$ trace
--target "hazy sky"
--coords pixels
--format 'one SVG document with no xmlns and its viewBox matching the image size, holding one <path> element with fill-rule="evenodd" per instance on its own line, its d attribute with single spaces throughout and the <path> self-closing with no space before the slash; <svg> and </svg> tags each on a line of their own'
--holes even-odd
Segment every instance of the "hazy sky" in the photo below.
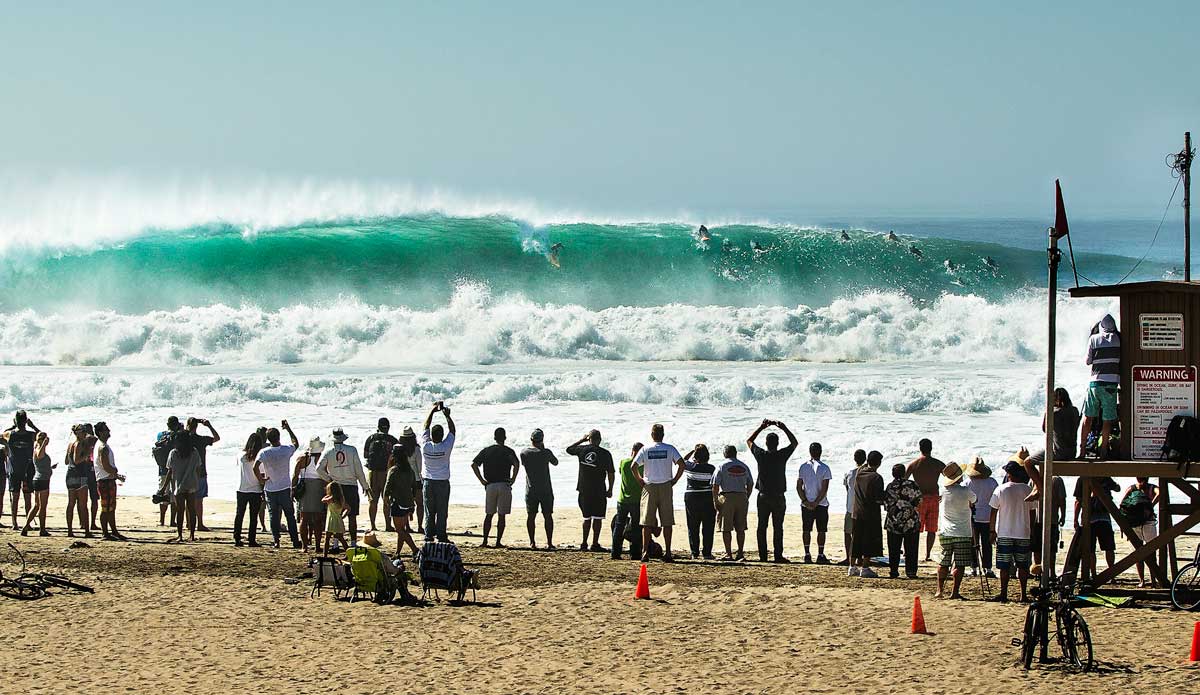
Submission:
<svg viewBox="0 0 1200 695">
<path fill-rule="evenodd" d="M 1200 132 L 1200 98 L 1194 62 L 1200 2 L 835 3 L 814 3 L 412 3 L 84 3 L 43 8 L 42 3 L 4 3 L 0 39 L 0 126 L 5 170 L 16 171 L 203 175 L 218 179 L 240 175 L 398 181 L 477 194 L 524 196 L 544 203 L 612 212 L 654 210 L 800 211 L 804 213 L 1040 215 L 1049 208 L 1053 177 L 1062 177 L 1075 215 L 1126 214 L 1158 218 L 1174 183 L 1162 162 L 1190 127 Z"/>
</svg>

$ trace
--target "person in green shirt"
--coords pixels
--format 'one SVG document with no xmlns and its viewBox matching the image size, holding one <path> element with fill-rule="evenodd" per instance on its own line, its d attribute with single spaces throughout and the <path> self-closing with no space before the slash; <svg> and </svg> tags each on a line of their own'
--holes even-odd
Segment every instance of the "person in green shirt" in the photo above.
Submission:
<svg viewBox="0 0 1200 695">
<path fill-rule="evenodd" d="M 612 524 L 613 541 L 611 555 L 612 559 L 620 559 L 624 540 L 627 535 L 630 539 L 630 558 L 636 559 L 642 556 L 640 518 L 640 504 L 642 492 L 642 485 L 639 478 L 632 470 L 633 461 L 642 447 L 642 442 L 634 443 L 629 457 L 621 460 L 619 466 L 620 484 L 617 502 L 617 511 Z M 639 471 L 642 472 L 643 467 L 639 466 Z"/>
</svg>

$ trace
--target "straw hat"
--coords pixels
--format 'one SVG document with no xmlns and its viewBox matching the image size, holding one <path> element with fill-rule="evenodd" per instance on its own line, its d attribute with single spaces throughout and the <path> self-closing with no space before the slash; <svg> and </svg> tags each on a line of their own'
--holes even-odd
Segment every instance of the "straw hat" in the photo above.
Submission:
<svg viewBox="0 0 1200 695">
<path fill-rule="evenodd" d="M 957 462 L 950 462 L 945 467 L 942 473 L 939 477 L 939 482 L 942 487 L 950 487 L 958 484 L 962 479 L 964 474 L 962 469 Z"/>
<path fill-rule="evenodd" d="M 363 537 L 363 541 L 365 544 L 374 548 L 378 548 L 382 546 L 381 542 L 374 531 L 367 531 Z"/>
<path fill-rule="evenodd" d="M 988 478 L 992 476 L 992 470 L 986 465 L 981 457 L 976 456 L 972 462 L 965 469 L 966 475 L 971 478 Z"/>
<path fill-rule="evenodd" d="M 320 454 L 323 452 L 326 445 L 317 435 L 310 440 L 308 447 L 308 453 L 316 455 Z"/>
<path fill-rule="evenodd" d="M 399 439 L 410 439 L 415 440 L 416 437 L 414 432 L 410 426 L 405 426 L 402 431 Z"/>
</svg>

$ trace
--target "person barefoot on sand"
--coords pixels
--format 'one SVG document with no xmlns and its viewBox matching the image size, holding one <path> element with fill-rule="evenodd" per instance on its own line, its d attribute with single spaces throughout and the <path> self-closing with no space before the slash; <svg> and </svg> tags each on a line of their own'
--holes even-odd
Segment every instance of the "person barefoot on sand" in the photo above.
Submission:
<svg viewBox="0 0 1200 695">
<path fill-rule="evenodd" d="M 540 429 L 534 429 L 530 437 L 531 445 L 520 453 L 520 462 L 525 471 L 526 479 L 525 501 L 527 513 L 527 531 L 531 549 L 538 549 L 536 538 L 536 518 L 539 508 L 543 518 L 547 550 L 556 550 L 553 541 L 554 522 L 553 518 L 554 496 L 549 467 L 558 465 L 558 460 L 554 453 L 544 445 L 544 432 Z"/>
<path fill-rule="evenodd" d="M 392 532 L 390 516 L 387 512 L 387 502 L 383 492 L 389 467 L 389 459 L 392 448 L 399 442 L 390 432 L 390 421 L 385 416 L 377 420 L 377 431 L 368 436 L 363 445 L 363 451 L 369 484 L 370 499 L 368 509 L 371 531 L 377 531 L 376 520 L 378 510 L 382 502 L 384 513 L 385 531 Z"/>
<path fill-rule="evenodd" d="M 514 450 L 505 445 L 506 431 L 503 427 L 494 429 L 494 444 L 484 448 L 474 458 L 471 467 L 472 471 L 485 490 L 485 514 L 483 526 L 483 537 L 480 547 L 488 547 L 488 540 L 492 528 L 493 516 L 498 515 L 495 548 L 504 548 L 502 540 L 506 523 L 506 516 L 511 513 L 512 488 L 520 468 L 520 463 Z"/>
<path fill-rule="evenodd" d="M 415 474 L 409 463 L 410 450 L 407 444 L 399 443 L 392 448 L 388 463 L 389 467 L 383 493 L 388 502 L 388 513 L 397 536 L 396 555 L 400 557 L 406 544 L 415 557 L 418 551 L 410 533 L 409 522 L 414 510 L 414 484 Z"/>
<path fill-rule="evenodd" d="M 643 550 L 642 561 L 647 562 L 650 558 L 648 553 L 655 528 L 661 528 L 664 548 L 663 562 L 673 562 L 672 547 L 672 529 L 674 522 L 672 487 L 683 477 L 685 471 L 682 457 L 674 446 L 664 443 L 665 429 L 662 424 L 654 424 L 651 429 L 652 445 L 641 449 L 636 456 L 631 469 L 643 487 L 642 499 L 645 506 L 642 519 Z M 673 475 L 671 468 L 676 468 Z"/>
<path fill-rule="evenodd" d="M 577 457 L 579 465 L 577 490 L 579 507 L 583 516 L 581 550 L 589 550 L 588 539 L 590 532 L 591 538 L 590 550 L 594 552 L 604 552 L 599 540 L 602 523 L 607 511 L 607 499 L 611 497 L 615 478 L 615 469 L 611 452 L 600 446 L 601 432 L 594 429 L 567 448 L 566 453 Z"/>
<path fill-rule="evenodd" d="M 200 456 L 191 437 L 177 437 L 175 448 L 168 457 L 168 471 L 165 483 L 174 497 L 177 511 L 176 518 L 176 537 L 173 542 L 179 543 L 183 542 L 183 530 L 185 517 L 189 533 L 189 541 L 195 541 L 195 535 L 197 518 L 196 513 L 195 495 L 199 485 L 198 474 L 200 463 Z"/>
<path fill-rule="evenodd" d="M 88 504 L 89 500 L 88 487 L 88 469 L 91 465 L 90 460 L 89 436 L 86 427 L 82 424 L 76 424 L 71 428 L 75 438 L 68 446 L 66 456 L 67 467 L 66 472 L 66 486 L 68 494 L 68 502 L 66 510 L 67 535 L 74 538 L 73 517 L 76 512 L 85 538 L 93 538 L 88 522 Z"/>
<path fill-rule="evenodd" d="M 31 495 L 28 484 L 33 474 L 35 438 L 40 431 L 29 419 L 25 410 L 20 410 L 15 413 L 12 427 L 6 430 L 3 435 L 7 450 L 6 472 L 8 476 L 8 487 L 11 503 L 12 528 L 18 531 L 21 527 L 17 522 L 18 503 L 23 494 L 25 515 L 28 516 L 31 506 Z"/>
<path fill-rule="evenodd" d="M 997 488 L 989 502 L 994 511 L 991 520 L 991 541 L 996 544 L 996 565 L 1000 572 L 1000 593 L 994 600 L 1003 603 L 1008 603 L 1008 587 L 1011 576 L 1015 569 L 1020 584 L 1021 602 L 1027 601 L 1027 586 L 1031 556 L 1031 544 L 1030 539 L 1035 503 L 1026 500 L 1031 491 L 1025 471 L 1019 462 L 1009 461 L 1005 466 L 1005 482 Z"/>
<path fill-rule="evenodd" d="M 921 489 L 923 497 L 919 510 L 921 521 L 922 531 L 926 533 L 926 544 L 925 561 L 930 562 L 935 538 L 938 531 L 938 523 L 940 499 L 939 477 L 946 465 L 932 456 L 932 442 L 928 439 L 921 439 L 919 443 L 920 455 L 907 466 L 908 477 L 916 482 Z"/>
<path fill-rule="evenodd" d="M 50 480 L 54 466 L 47 451 L 49 436 L 44 432 L 40 432 L 36 435 L 34 454 L 34 474 L 29 486 L 33 500 L 33 506 L 28 515 L 22 531 L 23 536 L 28 534 L 34 519 L 38 519 L 40 529 L 39 536 L 46 537 L 51 535 L 46 528 L 46 516 L 48 507 Z"/>
<path fill-rule="evenodd" d="M 938 480 L 943 487 L 939 523 L 939 539 L 941 555 L 937 572 L 938 586 L 935 598 L 943 598 L 945 581 L 953 566 L 953 584 L 950 599 L 962 599 L 960 588 L 965 568 L 974 564 L 974 544 L 972 534 L 972 507 L 976 502 L 976 494 L 961 483 L 964 475 L 962 468 L 955 462 L 949 462 Z"/>
<path fill-rule="evenodd" d="M 296 458 L 293 474 L 293 490 L 303 480 L 302 492 L 296 502 L 299 519 L 299 532 L 303 548 L 306 553 L 310 548 L 316 553 L 322 546 L 322 539 L 326 522 L 326 509 L 322 500 L 325 493 L 325 483 L 321 479 L 317 471 L 320 458 L 326 446 L 319 436 L 311 439 L 307 449 Z"/>
<path fill-rule="evenodd" d="M 194 496 L 196 508 L 196 530 L 203 532 L 211 531 L 204 523 L 204 500 L 209 494 L 206 460 L 207 462 L 207 448 L 220 441 L 220 436 L 215 429 L 207 419 L 189 417 L 186 424 L 187 430 L 193 441 L 193 445 L 199 454 L 201 463 L 198 472 L 197 490 Z M 201 424 L 211 433 L 208 435 L 199 435 L 198 428 Z"/>
<path fill-rule="evenodd" d="M 104 539 L 123 541 L 127 539 L 118 531 L 116 523 L 117 485 L 125 481 L 125 476 L 119 473 L 116 466 L 114 451 L 108 443 L 111 433 L 109 428 L 105 422 L 97 422 L 94 429 L 99 442 L 96 452 L 97 480 L 101 507 L 100 520 Z"/>
<path fill-rule="evenodd" d="M 331 539 L 336 538 L 341 548 L 346 547 L 344 518 L 349 514 L 342 486 L 335 482 L 331 481 L 325 484 L 325 495 L 321 500 L 326 506 L 326 515 L 327 521 L 323 553 L 329 556 Z"/>
</svg>

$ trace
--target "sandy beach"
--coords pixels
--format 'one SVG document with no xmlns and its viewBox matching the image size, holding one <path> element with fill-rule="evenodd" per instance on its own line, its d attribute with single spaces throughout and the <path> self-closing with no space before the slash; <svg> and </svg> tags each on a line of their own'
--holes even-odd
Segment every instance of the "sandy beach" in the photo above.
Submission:
<svg viewBox="0 0 1200 695">
<path fill-rule="evenodd" d="M 114 688 L 127 692 L 420 692 L 579 692 L 598 693 L 847 691 L 917 693 L 1043 690 L 1086 692 L 1130 688 L 1177 693 L 1195 682 L 1196 670 L 1185 663 L 1195 616 L 1156 608 L 1086 610 L 1102 669 L 1096 674 L 1071 675 L 1051 665 L 1023 671 L 1011 642 L 1020 630 L 1023 606 L 933 600 L 933 566 L 923 565 L 917 581 L 847 579 L 843 567 L 651 563 L 651 601 L 632 599 L 638 564 L 580 551 L 534 552 L 524 548 L 524 524 L 509 529 L 510 550 L 474 549 L 477 538 L 456 535 L 469 565 L 483 572 L 479 605 L 380 606 L 336 601 L 328 594 L 310 600 L 305 556 L 301 551 L 233 548 L 227 529 L 232 511 L 227 503 L 211 503 L 213 531 L 184 546 L 163 545 L 170 532 L 155 526 L 154 509 L 142 498 L 121 500 L 129 543 L 90 541 L 90 548 L 69 549 L 64 532 L 49 538 L 23 538 L 8 530 L 0 534 L 0 541 L 17 543 L 33 570 L 59 570 L 96 588 L 95 595 L 55 595 L 36 602 L 0 601 L 0 622 L 8 626 L 9 647 L 0 654 L 6 692 L 92 692 Z M 452 508 L 452 532 L 477 532 L 479 509 Z M 919 594 L 931 635 L 908 635 L 911 605 Z M 574 510 L 559 511 L 559 544 L 568 544 L 578 531 Z M 82 658 L 64 658 L 63 644 L 86 644 Z M 797 519 L 789 519 L 789 548 L 800 539 Z M 965 581 L 967 597 L 978 599 L 978 581 Z"/>
</svg>

